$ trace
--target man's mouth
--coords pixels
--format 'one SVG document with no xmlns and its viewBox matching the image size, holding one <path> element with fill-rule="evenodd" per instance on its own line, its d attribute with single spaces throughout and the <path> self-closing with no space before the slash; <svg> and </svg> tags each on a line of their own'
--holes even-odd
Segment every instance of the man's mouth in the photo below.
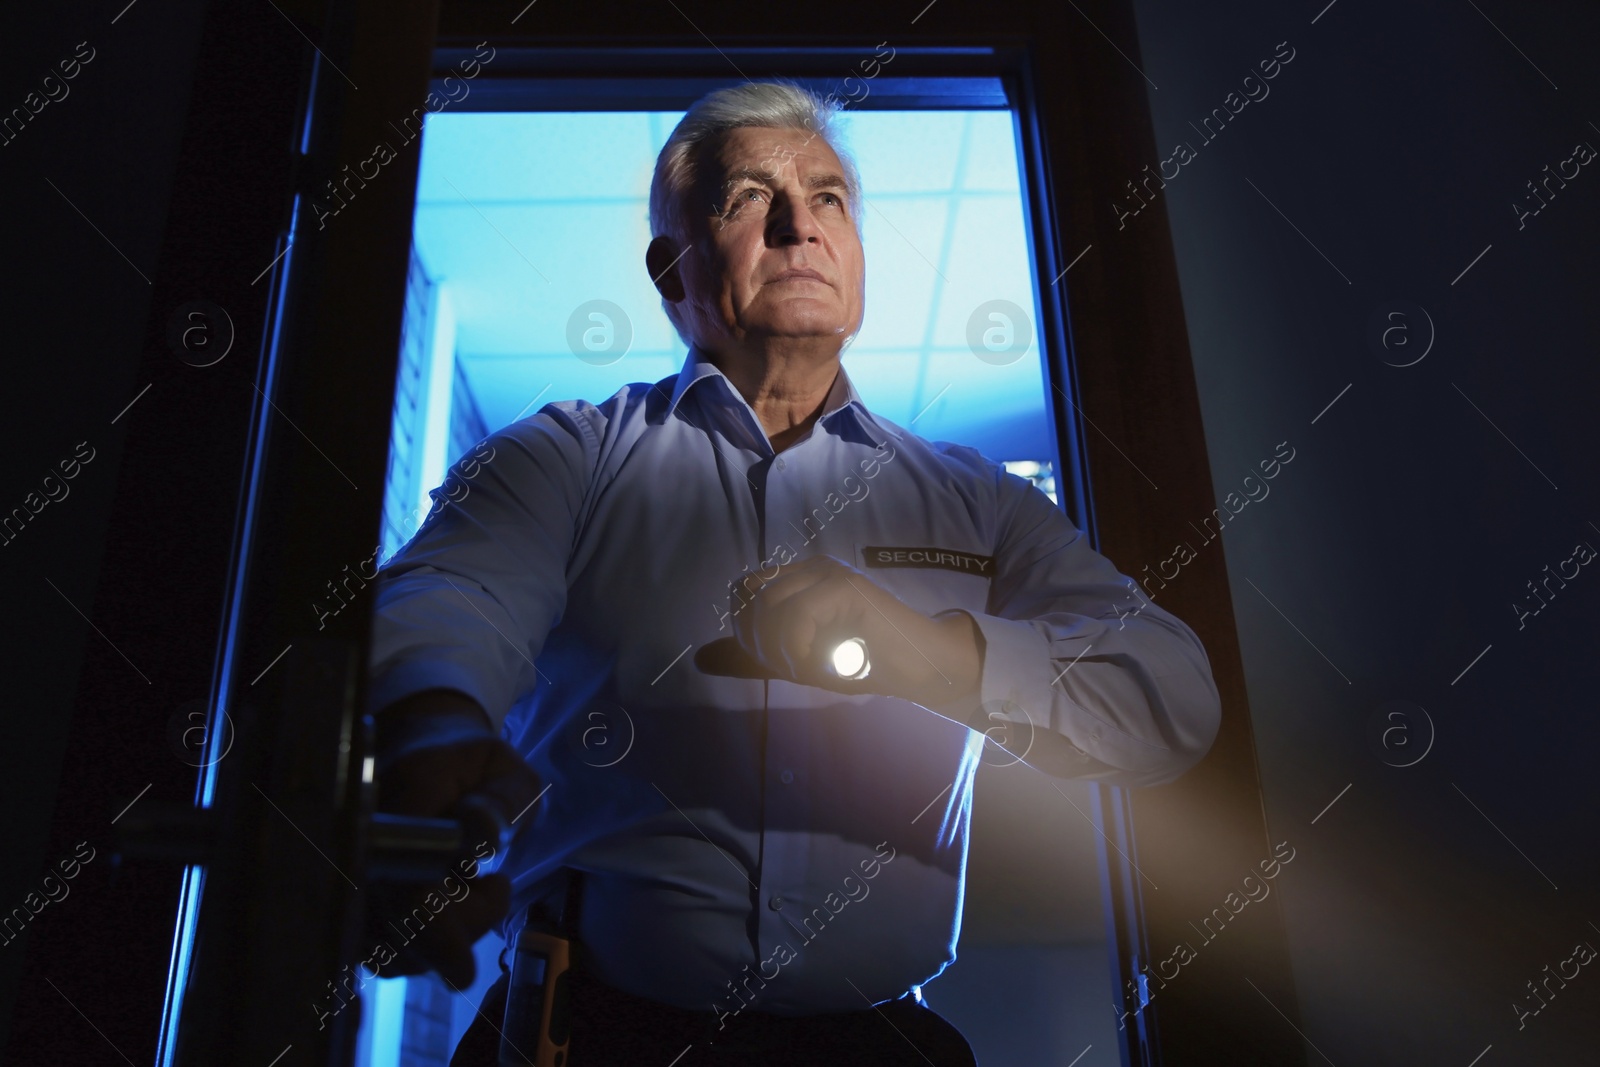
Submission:
<svg viewBox="0 0 1600 1067">
<path fill-rule="evenodd" d="M 814 270 L 801 268 L 785 270 L 771 279 L 772 283 L 805 280 L 828 284 L 820 273 Z"/>
</svg>

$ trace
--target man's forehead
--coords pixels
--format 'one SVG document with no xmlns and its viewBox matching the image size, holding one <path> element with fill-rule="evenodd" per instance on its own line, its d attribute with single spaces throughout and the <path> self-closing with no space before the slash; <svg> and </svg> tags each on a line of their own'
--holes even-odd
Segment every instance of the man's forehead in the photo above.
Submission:
<svg viewBox="0 0 1600 1067">
<path fill-rule="evenodd" d="M 728 132 L 721 143 L 717 158 L 723 177 L 758 175 L 768 177 L 777 176 L 798 166 L 803 171 L 822 169 L 842 171 L 841 161 L 826 140 L 814 132 L 801 129 L 742 127 Z"/>
</svg>

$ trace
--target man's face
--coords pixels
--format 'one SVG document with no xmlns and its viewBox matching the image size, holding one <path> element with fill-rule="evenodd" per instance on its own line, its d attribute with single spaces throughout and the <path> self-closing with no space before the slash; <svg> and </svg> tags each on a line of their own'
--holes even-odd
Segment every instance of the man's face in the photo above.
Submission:
<svg viewBox="0 0 1600 1067">
<path fill-rule="evenodd" d="M 689 204 L 699 254 L 686 255 L 682 264 L 690 320 L 704 333 L 731 338 L 830 336 L 842 342 L 859 329 L 863 312 L 864 254 L 847 199 L 843 165 L 824 139 L 802 130 L 749 127 L 729 131 Z"/>
</svg>

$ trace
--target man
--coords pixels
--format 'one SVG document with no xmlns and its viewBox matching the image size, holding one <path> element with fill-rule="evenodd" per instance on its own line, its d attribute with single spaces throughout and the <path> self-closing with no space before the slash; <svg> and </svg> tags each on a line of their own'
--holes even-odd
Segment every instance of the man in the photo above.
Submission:
<svg viewBox="0 0 1600 1067">
<path fill-rule="evenodd" d="M 466 945 L 511 902 L 553 908 L 571 871 L 581 872 L 573 1064 L 973 1064 L 966 1041 L 921 1002 L 919 987 L 956 957 L 972 780 L 986 733 L 1044 772 L 1136 785 L 1169 781 L 1202 757 L 1215 735 L 1221 707 L 1199 639 L 1094 551 L 1049 498 L 968 447 L 926 441 L 866 410 L 839 361 L 865 309 L 860 187 L 853 165 L 830 144 L 827 108 L 807 92 L 782 82 L 721 90 L 695 104 L 660 153 L 652 187 L 648 268 L 690 353 L 675 378 L 627 387 L 601 405 L 562 401 L 490 436 L 494 451 L 460 501 L 440 507 L 384 570 L 377 592 L 370 698 L 379 718 L 384 806 L 417 814 L 446 814 L 468 794 L 495 805 L 519 830 L 503 869 L 417 943 L 405 967 L 435 966 L 459 984 L 472 977 Z M 493 1062 L 503 983 L 457 1052 L 457 1062 Z"/>
</svg>

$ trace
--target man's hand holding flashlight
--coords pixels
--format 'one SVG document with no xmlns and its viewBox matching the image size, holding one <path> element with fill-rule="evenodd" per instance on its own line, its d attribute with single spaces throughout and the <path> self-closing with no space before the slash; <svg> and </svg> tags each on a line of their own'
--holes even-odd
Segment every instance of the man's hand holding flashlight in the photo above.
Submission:
<svg viewBox="0 0 1600 1067">
<path fill-rule="evenodd" d="M 969 616 L 959 611 L 928 616 L 910 607 L 855 568 L 835 558 L 818 555 L 785 567 L 779 575 L 763 584 L 733 618 L 735 637 L 742 648 L 777 678 L 845 693 L 870 693 L 893 696 L 931 707 L 974 696 L 979 690 L 982 657 L 979 632 Z"/>
</svg>

